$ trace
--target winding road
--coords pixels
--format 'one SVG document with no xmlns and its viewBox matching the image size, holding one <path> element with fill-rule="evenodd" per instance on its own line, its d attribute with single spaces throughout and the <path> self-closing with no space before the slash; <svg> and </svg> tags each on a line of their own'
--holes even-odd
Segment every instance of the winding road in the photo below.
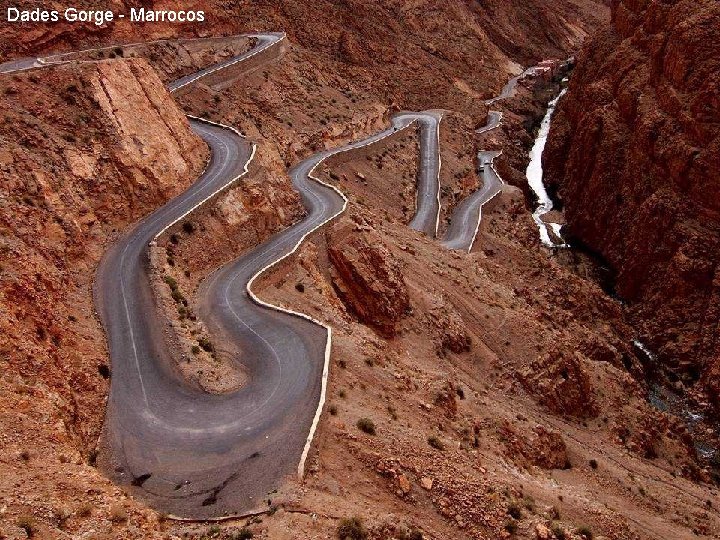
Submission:
<svg viewBox="0 0 720 540">
<path fill-rule="evenodd" d="M 472 250 L 482 219 L 482 207 L 499 194 L 504 183 L 493 165 L 494 159 L 499 156 L 502 152 L 486 151 L 480 150 L 477 155 L 478 173 L 482 181 L 482 186 L 458 204 L 453 212 L 442 243 L 446 248 L 468 252 Z M 534 72 L 536 68 L 532 67 L 512 78 L 504 87 L 499 95 L 485 102 L 488 105 L 509 97 L 520 80 Z M 475 131 L 478 136 L 498 128 L 502 120 L 503 116 L 502 111 L 488 110 L 486 124 Z"/>
<path fill-rule="evenodd" d="M 485 101 L 485 105 L 492 105 L 498 101 L 503 100 L 511 96 L 515 88 L 520 81 L 529 76 L 534 74 L 538 70 L 537 66 L 531 66 L 516 76 L 511 78 L 505 85 L 497 96 Z"/>
<path fill-rule="evenodd" d="M 255 278 L 297 249 L 306 236 L 345 210 L 348 201 L 340 191 L 312 177 L 313 171 L 326 159 L 338 153 L 370 145 L 418 123 L 421 128 L 421 156 L 416 212 L 410 226 L 434 238 L 439 221 L 439 135 L 440 111 L 395 114 L 389 128 L 366 139 L 321 152 L 293 167 L 289 172 L 308 212 L 305 218 L 214 273 L 201 285 L 199 313 L 213 337 L 228 339 L 240 353 L 236 360 L 248 374 L 248 382 L 239 391 L 224 395 L 211 395 L 193 386 L 177 373 L 149 278 L 149 247 L 155 243 L 159 235 L 246 174 L 256 148 L 230 128 L 190 117 L 191 128 L 209 144 L 212 157 L 203 175 L 187 190 L 139 222 L 108 250 L 98 268 L 94 290 L 96 305 L 106 331 L 113 369 L 99 462 L 108 475 L 157 508 L 177 517 L 203 519 L 237 515 L 268 508 L 266 502 L 289 475 L 301 474 L 324 401 L 332 329 L 304 315 L 266 304 L 250 290 Z M 244 54 L 170 83 L 168 88 L 173 92 L 213 73 L 262 53 L 285 39 L 284 34 L 255 34 L 256 46 Z M 0 65 L 0 72 L 5 73 L 74 61 L 58 55 L 50 58 L 26 59 Z"/>
<path fill-rule="evenodd" d="M 406 112 L 397 114 L 393 118 L 393 122 L 418 122 L 420 126 L 420 162 L 417 180 L 416 205 L 415 214 L 409 225 L 413 229 L 424 233 L 432 238 L 436 237 L 439 225 L 440 209 L 440 172 L 441 166 L 439 129 L 443 111 L 433 110 L 416 113 Z"/>
<path fill-rule="evenodd" d="M 502 191 L 503 181 L 493 167 L 493 161 L 501 152 L 481 151 L 478 154 L 478 163 L 479 175 L 482 181 L 482 187 L 471 194 L 458 204 L 453 213 L 452 218 L 442 242 L 445 247 L 456 250 L 471 251 L 482 219 L 482 207 Z"/>
<path fill-rule="evenodd" d="M 434 238 L 437 234 L 440 210 L 440 173 L 439 128 L 443 111 L 400 112 L 392 117 L 390 127 L 367 138 L 315 154 L 288 171 L 307 211 L 306 218 L 214 272 L 199 288 L 199 313 L 214 339 L 231 343 L 239 353 L 234 359 L 248 375 L 247 383 L 238 391 L 222 395 L 209 394 L 188 383 L 176 370 L 167 337 L 167 324 L 159 316 L 149 276 L 149 249 L 163 232 L 245 175 L 256 149 L 234 129 L 190 117 L 191 128 L 211 147 L 211 159 L 203 175 L 187 190 L 139 222 L 108 250 L 98 268 L 94 291 L 97 308 L 106 330 L 113 370 L 99 460 L 107 474 L 158 509 L 178 517 L 205 519 L 237 515 L 267 508 L 267 501 L 289 475 L 301 474 L 324 403 L 332 332 L 329 327 L 307 316 L 262 302 L 251 290 L 255 278 L 294 252 L 307 236 L 344 211 L 348 201 L 340 191 L 312 176 L 318 166 L 333 155 L 367 146 L 419 124 L 421 160 L 417 182 L 416 212 L 409 226 Z M 477 232 L 482 206 L 500 191 L 502 182 L 492 166 L 496 152 L 480 152 L 478 157 L 484 185 L 458 206 L 443 244 L 451 248 L 470 250 Z M 286 40 L 284 33 L 250 34 L 257 41 L 251 51 L 169 83 L 171 92 L 260 54 Z M 56 57 L 25 59 L 0 65 L 0 74 L 73 61 Z M 498 126 L 503 115 L 491 110 L 484 132 Z"/>
<path fill-rule="evenodd" d="M 502 191 L 503 181 L 495 169 L 493 163 L 495 158 L 499 156 L 501 152 L 488 151 L 480 150 L 477 155 L 478 173 L 482 181 L 482 187 L 460 202 L 453 211 L 448 228 L 442 241 L 443 245 L 449 249 L 460 250 L 470 252 L 475 242 L 482 218 L 482 208 Z M 518 83 L 525 78 L 536 73 L 537 67 L 533 65 L 508 81 L 498 96 L 485 101 L 485 105 L 491 105 L 511 96 Z M 488 110 L 486 124 L 476 130 L 476 134 L 481 135 L 499 127 L 503 117 L 502 111 Z M 550 104 L 549 108 L 553 109 L 556 101 Z M 545 243 L 545 236 L 540 235 Z"/>
</svg>

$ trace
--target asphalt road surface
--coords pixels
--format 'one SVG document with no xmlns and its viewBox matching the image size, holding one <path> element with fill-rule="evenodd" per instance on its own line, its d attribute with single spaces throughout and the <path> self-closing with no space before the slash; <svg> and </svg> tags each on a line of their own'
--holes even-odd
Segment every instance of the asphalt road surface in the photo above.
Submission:
<svg viewBox="0 0 720 540">
<path fill-rule="evenodd" d="M 37 58 L 24 58 L 0 64 L 0 74 L 11 73 L 31 69 L 38 66 Z"/>
<path fill-rule="evenodd" d="M 345 202 L 337 192 L 302 176 L 303 164 L 292 176 L 308 209 L 308 216 L 297 225 L 277 235 L 217 272 L 201 288 L 199 314 L 208 326 L 214 345 L 236 352 L 232 357 L 247 374 L 247 383 L 238 391 L 223 395 L 212 395 L 192 386 L 175 372 L 162 317 L 158 315 L 147 272 L 147 247 L 157 234 L 243 172 L 252 152 L 250 144 L 230 130 L 192 120 L 192 128 L 211 146 L 212 158 L 209 168 L 192 187 L 138 224 L 108 251 L 96 275 L 96 300 L 109 339 L 113 375 L 100 462 L 109 475 L 160 510 L 183 517 L 212 518 L 263 509 L 288 476 L 296 473 L 320 399 L 328 334 L 325 328 L 307 320 L 259 306 L 247 296 L 247 282 L 260 270 L 292 250 L 305 233 L 335 215 Z M 170 84 L 176 90 L 218 69 L 214 67 Z M 257 47 L 263 49 L 279 40 L 277 35 L 259 36 Z M 222 64 L 223 68 L 256 54 L 257 49 Z"/>
<path fill-rule="evenodd" d="M 482 207 L 492 199 L 501 191 L 503 182 L 493 167 L 493 160 L 501 154 L 498 152 L 478 151 L 478 173 L 482 181 L 482 186 L 458 204 L 452 214 L 448 228 L 442 241 L 443 245 L 450 249 L 466 251 L 471 251 L 475 241 L 482 217 Z M 536 72 L 536 67 L 530 67 L 518 75 L 510 79 L 498 96 L 485 101 L 486 105 L 490 105 L 511 96 L 519 81 Z M 476 133 L 480 135 L 494 129 L 499 126 L 503 116 L 503 112 L 489 110 L 486 125 L 477 129 Z"/>
<path fill-rule="evenodd" d="M 482 217 L 482 207 L 501 191 L 503 182 L 492 165 L 494 160 L 501 153 L 492 151 L 478 151 L 478 174 L 482 182 L 482 186 L 458 204 L 452 214 L 449 225 L 442 242 L 445 247 L 456 250 L 471 251 L 475 241 Z M 476 134 L 482 134 L 498 127 L 502 119 L 502 112 L 489 110 L 486 125 L 476 130 Z"/>
<path fill-rule="evenodd" d="M 417 113 L 411 112 L 399 113 L 393 117 L 393 122 L 418 122 L 420 126 L 420 163 L 417 182 L 415 214 L 409 225 L 413 229 L 424 233 L 432 238 L 436 236 L 439 223 L 440 203 L 440 182 L 439 178 L 441 163 L 439 144 L 439 127 L 443 112 L 435 110 L 430 110 Z"/>
<path fill-rule="evenodd" d="M 468 251 L 472 249 L 482 217 L 482 207 L 501 191 L 503 182 L 492 166 L 493 159 L 501 153 L 489 151 L 479 151 L 478 156 L 478 173 L 482 181 L 482 187 L 463 200 L 455 209 L 449 226 L 442 242 L 444 246 L 450 249 Z"/>
<path fill-rule="evenodd" d="M 528 68 L 518 75 L 510 79 L 506 84 L 501 91 L 499 95 L 491 99 L 485 101 L 485 105 L 490 105 L 496 102 L 507 98 L 511 96 L 513 92 L 519 81 L 530 75 L 534 74 L 537 69 L 536 65 Z"/>
<path fill-rule="evenodd" d="M 390 128 L 361 141 L 314 155 L 289 171 L 294 185 L 299 192 L 308 213 L 305 218 L 211 275 L 201 286 L 199 314 L 207 325 L 215 345 L 234 352 L 233 359 L 247 373 L 247 383 L 238 391 L 222 395 L 210 395 L 187 381 L 175 370 L 170 332 L 158 310 L 148 274 L 148 247 L 159 233 L 244 173 L 254 150 L 248 142 L 230 129 L 191 118 L 192 129 L 210 145 L 212 158 L 204 174 L 183 193 L 139 222 L 108 250 L 98 268 L 94 291 L 96 304 L 107 335 L 112 364 L 111 387 L 98 462 L 108 475 L 156 508 L 173 515 L 201 519 L 241 514 L 264 508 L 287 476 L 296 474 L 318 408 L 326 372 L 328 329 L 307 319 L 266 308 L 251 300 L 246 286 L 257 273 L 292 251 L 306 235 L 343 211 L 347 200 L 337 191 L 310 178 L 314 168 L 333 154 L 371 144 L 417 122 L 421 125 L 421 157 L 416 214 L 410 226 L 431 236 L 436 235 L 439 211 L 439 111 L 396 114 Z M 245 54 L 169 84 L 173 91 L 258 53 L 282 39 L 282 34 L 257 35 L 257 47 Z M 33 58 L 1 65 L 4 73 L 41 66 Z"/>
</svg>

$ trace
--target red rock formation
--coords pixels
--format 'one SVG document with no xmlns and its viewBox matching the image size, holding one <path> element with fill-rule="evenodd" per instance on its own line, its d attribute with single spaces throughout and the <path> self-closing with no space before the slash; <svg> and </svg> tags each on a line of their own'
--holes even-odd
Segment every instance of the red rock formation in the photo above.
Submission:
<svg viewBox="0 0 720 540">
<path fill-rule="evenodd" d="M 717 396 L 720 354 L 720 104 L 720 4 L 712 0 L 682 0 L 655 2 L 622 0 L 613 2 L 612 26 L 595 37 L 581 54 L 568 94 L 557 110 L 544 159 L 548 181 L 559 190 L 572 234 L 604 257 L 617 272 L 616 291 L 632 305 L 641 333 L 666 364 L 678 369 L 693 380 L 704 374 L 704 381 Z"/>
<path fill-rule="evenodd" d="M 595 394 L 588 370 L 584 366 L 584 357 L 578 353 L 573 354 L 554 351 L 533 361 L 529 367 L 518 374 L 522 384 L 529 393 L 535 396 L 538 402 L 555 413 L 582 418 L 595 417 L 598 413 L 598 409 L 595 399 Z"/>
<path fill-rule="evenodd" d="M 346 306 L 363 322 L 372 326 L 382 334 L 390 336 L 396 332 L 396 324 L 410 307 L 408 291 L 402 273 L 378 234 L 373 230 L 365 227 L 355 226 L 348 222 L 333 228 L 329 234 L 328 253 L 332 265 L 331 272 L 333 285 Z"/>
<path fill-rule="evenodd" d="M 565 442 L 560 434 L 546 429 L 540 425 L 535 426 L 531 433 L 517 431 L 510 422 L 505 421 L 499 430 L 500 438 L 504 442 L 507 455 L 520 464 L 525 465 L 530 464 L 545 469 L 563 469 L 568 467 L 570 463 Z"/>
</svg>

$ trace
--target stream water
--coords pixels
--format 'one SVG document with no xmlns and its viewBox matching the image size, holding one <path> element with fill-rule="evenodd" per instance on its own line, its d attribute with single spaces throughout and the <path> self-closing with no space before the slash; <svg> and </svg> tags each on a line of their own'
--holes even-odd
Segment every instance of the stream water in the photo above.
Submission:
<svg viewBox="0 0 720 540">
<path fill-rule="evenodd" d="M 683 421 L 693 438 L 694 445 L 699 457 L 706 461 L 713 461 L 719 450 L 703 437 L 702 428 L 705 417 L 701 412 L 693 410 L 684 399 L 666 385 L 662 384 L 656 377 L 651 375 L 648 381 L 648 402 L 656 409 L 674 416 Z M 644 344 L 638 340 L 634 340 L 633 344 L 645 357 L 647 362 L 652 366 L 657 365 L 657 356 Z"/>
<path fill-rule="evenodd" d="M 538 205 L 533 214 L 533 218 L 539 229 L 541 241 L 548 247 L 569 247 L 562 239 L 560 231 L 562 225 L 555 223 L 545 223 L 542 217 L 553 209 L 553 203 L 546 190 L 543 179 L 542 157 L 549 133 L 552 117 L 558 102 L 566 92 L 564 88 L 557 97 L 549 102 L 547 111 L 543 119 L 536 139 L 530 154 L 530 162 L 526 171 L 528 182 L 530 187 L 537 197 Z M 554 240 L 553 236 L 560 239 L 559 243 Z"/>
</svg>

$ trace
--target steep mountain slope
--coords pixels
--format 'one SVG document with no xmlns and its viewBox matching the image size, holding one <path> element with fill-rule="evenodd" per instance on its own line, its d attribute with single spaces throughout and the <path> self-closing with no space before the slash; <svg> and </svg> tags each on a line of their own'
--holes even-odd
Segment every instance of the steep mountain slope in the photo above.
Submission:
<svg viewBox="0 0 720 540">
<path fill-rule="evenodd" d="M 91 465 L 103 410 L 107 354 L 91 309 L 89 281 L 107 235 L 143 215 L 190 182 L 192 174 L 161 176 L 158 186 L 176 189 L 159 195 L 125 187 L 132 183 L 100 174 L 113 211 L 80 263 L 56 252 L 38 265 L 66 264 L 72 277 L 56 285 L 51 300 L 35 295 L 1 302 L 6 312 L 19 314 L 40 299 L 41 314 L 5 324 L 12 342 L 34 344 L 37 320 L 67 309 L 90 330 L 76 339 L 71 318 L 42 341 L 59 360 L 25 348 L 5 364 L 3 432 L 22 434 L 8 439 L 0 519 L 1 533 L 22 538 L 23 514 L 32 514 L 37 538 L 236 538 L 246 526 L 268 540 L 333 539 L 342 518 L 359 515 L 372 540 L 423 538 L 582 538 L 588 528 L 598 537 L 630 539 L 711 537 L 718 532 L 717 495 L 707 485 L 684 423 L 650 407 L 622 305 L 593 283 L 574 274 L 541 246 L 521 192 L 509 186 L 485 212 L 475 249 L 469 254 L 452 252 L 406 227 L 414 202 L 418 139 L 408 132 L 407 138 L 329 163 L 316 173 L 349 195 L 348 214 L 311 237 L 298 253 L 255 285 L 264 299 L 308 313 L 333 325 L 334 336 L 327 404 L 302 484 L 294 481 L 267 499 L 268 515 L 216 526 L 169 521 L 116 488 Z M 214 15 L 206 27 L 120 26 L 92 33 L 56 29 L 50 39 L 39 37 L 33 47 L 53 48 L 144 39 L 177 32 L 232 33 L 263 28 L 289 31 L 288 53 L 249 72 L 231 86 L 201 84 L 176 98 L 185 110 L 239 127 L 259 146 L 247 180 L 192 216 L 192 223 L 156 246 L 162 276 L 173 276 L 187 304 L 181 311 L 171 297 L 159 315 L 196 338 L 195 308 L 206 276 L 301 216 L 284 169 L 315 152 L 384 129 L 396 108 L 449 108 L 441 127 L 443 205 L 476 187 L 474 128 L 485 120 L 484 97 L 493 96 L 519 66 L 545 57 L 571 55 L 583 36 L 607 14 L 602 1 L 432 2 L 428 0 L 375 2 L 195 1 Z M 8 78 L 18 88 L 11 106 L 36 116 L 49 141 L 31 139 L 23 160 L 68 136 L 84 137 L 85 84 L 79 85 L 78 109 L 63 104 L 65 84 L 76 77 L 112 79 L 143 62 L 119 59 Z M 483 140 L 483 147 L 506 151 L 497 166 L 505 179 L 521 185 L 534 125 L 551 88 L 519 88 L 516 97 L 501 105 L 504 125 Z M 179 366 L 210 391 L 227 391 L 227 354 Z M 175 49 L 162 47 L 161 57 L 147 55 L 165 78 L 191 69 L 202 53 L 172 64 Z M 103 148 L 115 149 L 108 137 L 93 130 L 111 120 L 92 117 L 90 133 Z M 148 141 L 146 125 L 127 122 L 126 135 Z M 116 92 L 118 109 L 133 111 L 137 97 Z M 41 167 L 59 179 L 72 178 L 61 162 Z M 31 216 L 17 207 L 24 194 L 22 185 L 7 212 Z M 20 259 L 16 266 L 30 268 L 21 286 L 31 286 L 34 266 Z M 27 217 L 50 245 L 63 244 Z M 13 262 L 3 262 L 5 280 L 17 275 Z M 19 159 L 8 172 L 8 179 L 24 174 Z M 14 223 L 5 231 L 8 238 L 27 233 Z M 7 123 L 4 143 L 14 147 L 10 133 L 17 122 Z M 50 88 L 48 95 L 32 93 L 33 85 Z M 161 298 L 173 292 L 161 281 Z M 204 155 L 190 152 L 198 167 Z"/>
<path fill-rule="evenodd" d="M 159 23 L 131 24 L 125 19 L 103 26 L 60 23 L 52 25 L 6 25 L 0 32 L 0 55 L 16 56 L 50 50 L 73 49 L 90 45 L 148 40 L 175 35 L 200 36 L 228 34 L 256 30 L 285 30 L 292 42 L 300 45 L 337 70 L 375 91 L 388 92 L 395 98 L 412 88 L 418 96 L 440 92 L 459 94 L 468 91 L 464 85 L 454 86 L 458 80 L 466 81 L 475 92 L 481 92 L 504 83 L 509 59 L 524 64 L 548 56 L 564 55 L 575 48 L 606 17 L 605 0 L 579 0 L 512 2 L 496 1 L 448 2 L 393 0 L 382 2 L 319 0 L 315 2 L 298 2 L 291 0 L 197 0 L 183 4 L 183 9 L 204 9 L 208 16 L 204 24 L 184 25 Z M 149 9 L 177 8 L 174 2 L 163 0 L 115 0 L 109 7 L 119 12 L 126 12 L 132 7 L 145 6 Z M 81 0 L 76 7 L 92 7 L 96 2 Z M 43 5 L 36 1 L 27 3 L 26 8 Z M 542 21 L 542 31 L 537 31 L 538 19 Z"/>
<path fill-rule="evenodd" d="M 626 0 L 613 3 L 612 26 L 595 37 L 583 50 L 568 93 L 557 111 L 545 157 L 548 179 L 557 189 L 564 204 L 571 233 L 607 260 L 617 273 L 616 286 L 618 294 L 632 304 L 641 338 L 660 353 L 660 360 L 680 374 L 687 385 L 701 378 L 714 395 L 715 406 L 720 383 L 720 113 L 720 5 L 713 1 L 679 1 L 651 2 Z"/>
<path fill-rule="evenodd" d="M 93 467 L 95 446 L 101 427 L 111 371 L 103 331 L 94 313 L 92 286 L 95 269 L 107 246 L 121 230 L 178 193 L 203 170 L 209 153 L 203 141 L 193 134 L 187 120 L 145 60 L 137 59 L 52 68 L 0 78 L 0 307 L 0 385 L 2 448 L 0 488 L 5 502 L 22 500 L 20 508 L 32 508 L 32 514 L 66 520 L 81 505 L 89 504 L 88 491 L 117 499 L 119 492 Z M 1 536 L 14 534 L 13 529 L 0 522 Z M 37 537 L 50 538 L 50 533 L 36 527 Z"/>
</svg>

